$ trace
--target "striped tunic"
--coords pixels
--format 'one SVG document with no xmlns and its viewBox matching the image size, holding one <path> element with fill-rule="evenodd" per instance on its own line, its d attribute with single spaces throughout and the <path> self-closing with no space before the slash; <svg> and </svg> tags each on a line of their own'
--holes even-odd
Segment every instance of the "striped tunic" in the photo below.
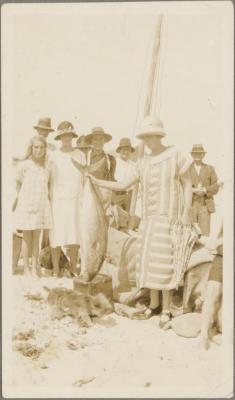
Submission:
<svg viewBox="0 0 235 400">
<path fill-rule="evenodd" d="M 173 147 L 168 147 L 165 151 L 158 156 L 145 156 L 136 164 L 136 173 L 140 182 L 141 195 L 142 201 L 142 216 L 137 243 L 137 280 L 139 288 L 161 289 L 165 289 L 169 290 L 177 287 L 176 276 L 173 263 L 173 246 L 170 231 L 171 223 L 179 219 L 183 210 L 183 189 L 181 183 L 180 178 L 189 168 L 191 161 L 184 156 Z"/>
</svg>

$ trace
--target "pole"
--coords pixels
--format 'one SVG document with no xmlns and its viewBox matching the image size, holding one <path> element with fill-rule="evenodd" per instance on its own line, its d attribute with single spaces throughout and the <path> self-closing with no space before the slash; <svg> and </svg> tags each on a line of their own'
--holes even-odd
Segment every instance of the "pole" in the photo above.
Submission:
<svg viewBox="0 0 235 400">
<path fill-rule="evenodd" d="M 149 116 L 159 118 L 160 116 L 160 75 L 162 63 L 161 62 L 162 56 L 161 58 L 163 48 L 162 43 L 165 18 L 164 15 L 159 15 L 157 18 L 155 27 L 153 43 L 150 49 L 150 53 L 148 57 L 149 61 L 145 73 L 144 80 L 140 96 L 141 101 L 140 101 L 138 113 L 135 125 L 139 125 L 138 128 L 135 126 L 135 134 L 137 130 L 142 123 L 145 118 Z M 138 183 L 133 190 L 132 195 L 130 209 L 130 222 L 129 224 L 130 230 L 133 226 L 134 222 L 134 218 L 138 193 Z M 144 145 L 142 141 L 141 141 L 138 147 L 138 159 L 144 156 Z"/>
</svg>

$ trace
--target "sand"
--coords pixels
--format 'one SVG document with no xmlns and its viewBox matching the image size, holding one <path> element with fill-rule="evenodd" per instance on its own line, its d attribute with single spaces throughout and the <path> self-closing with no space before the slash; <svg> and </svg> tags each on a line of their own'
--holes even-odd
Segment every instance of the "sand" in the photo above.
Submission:
<svg viewBox="0 0 235 400">
<path fill-rule="evenodd" d="M 14 283 L 14 295 L 13 342 L 14 348 L 11 361 L 12 382 L 5 389 L 6 393 L 14 397 L 125 397 L 207 397 L 211 398 L 229 396 L 231 391 L 232 373 L 229 362 L 225 366 L 225 355 L 223 347 L 212 343 L 208 351 L 198 351 L 198 338 L 188 339 L 176 335 L 173 330 L 163 331 L 158 328 L 158 315 L 146 321 L 132 320 L 119 316 L 114 313 L 101 318 L 94 318 L 92 328 L 81 328 L 72 318 L 67 317 L 59 321 L 51 319 L 49 306 L 45 300 L 47 295 L 42 286 L 52 287 L 61 286 L 72 288 L 72 279 L 47 278 L 35 279 L 17 275 L 13 277 Z M 27 293 L 31 295 L 26 297 Z"/>
</svg>

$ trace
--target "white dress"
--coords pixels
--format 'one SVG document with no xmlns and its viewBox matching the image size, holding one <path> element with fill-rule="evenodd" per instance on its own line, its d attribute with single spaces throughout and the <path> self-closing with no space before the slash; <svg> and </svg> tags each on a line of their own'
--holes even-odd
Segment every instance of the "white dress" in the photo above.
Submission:
<svg viewBox="0 0 235 400">
<path fill-rule="evenodd" d="M 86 164 L 85 155 L 77 149 L 70 152 L 64 152 L 60 150 L 57 150 L 51 153 L 49 160 L 50 176 L 50 191 L 52 211 L 52 216 L 53 226 L 49 233 L 50 243 L 51 247 L 71 245 L 79 245 L 80 241 L 80 232 L 79 221 L 81 201 L 82 197 L 83 179 L 82 175 L 73 164 L 71 159 L 72 155 L 80 164 Z"/>
<path fill-rule="evenodd" d="M 17 169 L 16 177 L 16 181 L 20 183 L 21 187 L 19 192 L 17 204 L 15 211 L 15 227 L 19 230 L 27 230 L 48 229 L 52 227 L 51 214 L 51 209 L 48 194 L 48 188 L 49 172 L 47 163 L 44 165 L 40 165 L 29 159 L 30 160 L 21 161 Z"/>
</svg>

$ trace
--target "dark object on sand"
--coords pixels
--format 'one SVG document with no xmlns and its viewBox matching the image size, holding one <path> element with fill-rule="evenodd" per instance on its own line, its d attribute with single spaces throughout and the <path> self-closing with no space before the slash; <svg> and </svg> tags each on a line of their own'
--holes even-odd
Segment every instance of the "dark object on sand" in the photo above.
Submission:
<svg viewBox="0 0 235 400">
<path fill-rule="evenodd" d="M 77 277 L 79 278 L 74 278 L 73 282 L 74 284 L 74 290 L 75 290 L 79 293 L 94 296 L 100 294 L 98 293 L 102 293 L 108 300 L 112 302 L 113 300 L 112 278 L 106 275 L 102 274 L 99 274 L 95 276 L 92 281 L 88 282 L 87 281 L 83 279 L 83 276 Z"/>
<path fill-rule="evenodd" d="M 40 251 L 39 258 L 39 262 L 40 266 L 46 269 L 52 270 L 53 268 L 51 252 L 51 248 L 48 246 L 47 246 Z M 69 261 L 68 259 L 62 250 L 61 249 L 61 253 L 59 263 L 60 270 L 68 269 L 69 267 Z"/>
<path fill-rule="evenodd" d="M 52 319 L 61 319 L 66 316 L 70 316 L 76 319 L 81 325 L 86 326 L 91 326 L 92 322 L 91 317 L 100 317 L 109 313 L 113 312 L 113 306 L 111 302 L 101 293 L 95 296 L 88 295 L 79 293 L 77 291 L 64 288 L 52 288 L 54 289 L 43 288 L 49 291 L 48 298 L 48 302 L 52 309 Z"/>
</svg>

